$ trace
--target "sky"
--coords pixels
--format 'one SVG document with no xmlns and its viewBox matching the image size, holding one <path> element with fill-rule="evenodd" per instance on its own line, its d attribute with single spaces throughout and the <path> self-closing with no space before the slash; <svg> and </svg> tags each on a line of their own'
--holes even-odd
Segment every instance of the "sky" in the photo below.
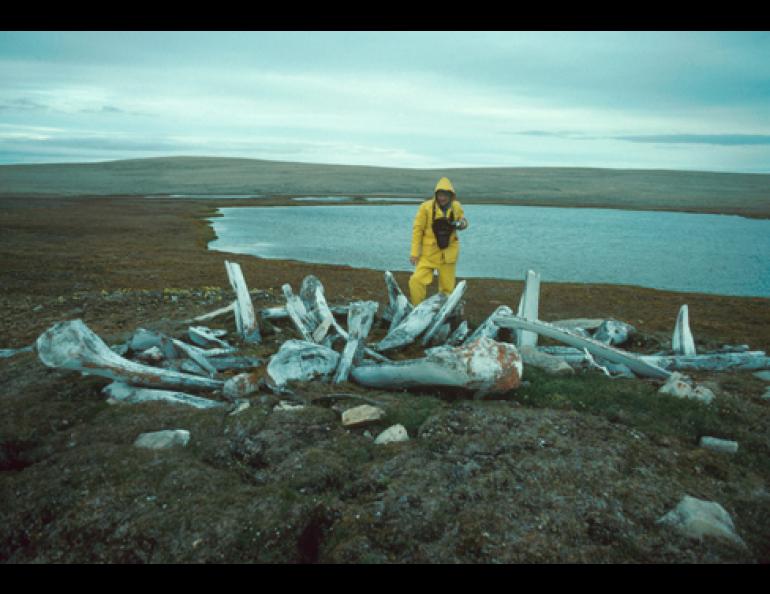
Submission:
<svg viewBox="0 0 770 594">
<path fill-rule="evenodd" d="M 175 155 L 239 157 L 288 161 L 417 168 L 492 167 L 585 167 L 770 173 L 770 32 L 558 32 L 338 31 L 196 32 L 0 31 L 0 164 L 102 161 Z"/>
</svg>

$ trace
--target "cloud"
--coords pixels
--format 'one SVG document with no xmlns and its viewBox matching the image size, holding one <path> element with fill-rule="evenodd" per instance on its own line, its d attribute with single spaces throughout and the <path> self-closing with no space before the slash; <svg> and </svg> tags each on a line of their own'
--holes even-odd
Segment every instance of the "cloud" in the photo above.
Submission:
<svg viewBox="0 0 770 594">
<path fill-rule="evenodd" d="M 628 135 L 611 135 L 599 136 L 576 132 L 533 130 L 517 132 L 503 132 L 506 134 L 575 140 L 619 140 L 637 143 L 658 144 L 699 144 L 723 146 L 747 146 L 770 145 L 770 135 L 754 134 L 650 134 Z"/>
</svg>

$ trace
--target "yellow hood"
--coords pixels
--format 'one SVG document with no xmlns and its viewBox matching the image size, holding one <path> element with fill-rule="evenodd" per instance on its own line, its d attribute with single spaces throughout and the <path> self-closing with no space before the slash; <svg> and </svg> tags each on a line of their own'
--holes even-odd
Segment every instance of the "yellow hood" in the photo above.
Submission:
<svg viewBox="0 0 770 594">
<path fill-rule="evenodd" d="M 436 193 L 440 190 L 444 190 L 452 193 L 453 198 L 456 197 L 455 191 L 451 182 L 447 177 L 442 177 L 438 182 L 434 190 L 434 198 Z"/>
</svg>

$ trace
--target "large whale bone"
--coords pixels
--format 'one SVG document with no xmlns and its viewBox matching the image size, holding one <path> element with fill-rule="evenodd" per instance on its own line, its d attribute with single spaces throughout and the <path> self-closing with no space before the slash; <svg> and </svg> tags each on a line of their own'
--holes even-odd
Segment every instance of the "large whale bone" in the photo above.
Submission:
<svg viewBox="0 0 770 594">
<path fill-rule="evenodd" d="M 255 312 L 249 291 L 244 278 L 240 265 L 234 262 L 225 261 L 226 270 L 230 284 L 236 295 L 236 299 L 234 311 L 237 331 L 242 337 L 247 342 L 256 344 L 261 342 L 261 337 Z"/>
<path fill-rule="evenodd" d="M 498 342 L 483 336 L 470 343 L 457 347 L 442 346 L 428 349 L 424 358 L 381 364 L 363 364 L 352 369 L 351 378 L 356 382 L 367 387 L 387 389 L 406 389 L 420 387 L 446 387 L 461 388 L 474 392 L 476 397 L 503 394 L 519 386 L 523 369 L 521 357 L 515 345 Z"/>
<path fill-rule="evenodd" d="M 443 293 L 437 293 L 419 304 L 394 328 L 378 343 L 373 347 L 378 351 L 384 351 L 402 347 L 412 343 L 418 338 L 420 334 L 428 328 L 436 315 L 443 305 L 447 298 Z"/>
<path fill-rule="evenodd" d="M 315 322 L 313 334 L 313 342 L 321 343 L 329 329 L 333 328 L 342 338 L 347 339 L 347 333 L 337 322 L 326 300 L 323 286 L 319 279 L 313 275 L 309 275 L 304 278 L 300 288 L 300 298 L 304 304 L 308 314 Z"/>
<path fill-rule="evenodd" d="M 672 338 L 672 348 L 675 354 L 692 356 L 697 354 L 693 336 L 689 324 L 689 314 L 688 307 L 685 303 L 679 310 Z"/>
<path fill-rule="evenodd" d="M 667 379 L 672 375 L 668 371 L 646 361 L 640 357 L 590 338 L 582 337 L 546 322 L 527 320 L 517 316 L 500 316 L 495 320 L 498 326 L 516 330 L 520 329 L 531 331 L 581 349 L 585 348 L 592 354 L 613 363 L 619 363 L 625 365 L 635 373 L 639 375 L 663 379 Z"/>
<path fill-rule="evenodd" d="M 41 361 L 48 367 L 68 369 L 88 374 L 97 375 L 139 386 L 163 388 L 167 387 L 200 390 L 214 390 L 222 387 L 223 381 L 158 368 L 133 362 L 120 356 L 114 352 L 93 332 L 79 319 L 56 323 L 40 335 L 36 342 L 36 350 Z"/>
<path fill-rule="evenodd" d="M 384 276 L 388 293 L 389 303 L 382 314 L 382 318 L 386 321 L 390 321 L 390 325 L 389 330 L 394 329 L 414 308 L 402 291 L 399 286 L 393 275 L 390 271 L 385 271 Z"/>
<path fill-rule="evenodd" d="M 379 304 L 373 301 L 352 302 L 348 316 L 348 340 L 339 361 L 333 382 L 337 384 L 348 380 L 351 367 L 360 364 L 365 350 L 364 342 L 371 329 Z"/>
<path fill-rule="evenodd" d="M 711 371 L 759 370 L 770 369 L 770 359 L 764 351 L 749 351 L 738 353 L 712 353 L 696 355 L 676 355 L 672 356 L 660 355 L 644 355 L 639 358 L 649 363 L 671 371 L 685 371 L 690 370 Z"/>
<path fill-rule="evenodd" d="M 468 282 L 464 280 L 459 283 L 448 297 L 426 331 L 421 341 L 423 346 L 429 345 L 434 338 L 438 339 L 439 330 L 460 305 L 460 301 L 465 292 Z M 448 334 L 443 338 L 448 338 Z"/>
</svg>

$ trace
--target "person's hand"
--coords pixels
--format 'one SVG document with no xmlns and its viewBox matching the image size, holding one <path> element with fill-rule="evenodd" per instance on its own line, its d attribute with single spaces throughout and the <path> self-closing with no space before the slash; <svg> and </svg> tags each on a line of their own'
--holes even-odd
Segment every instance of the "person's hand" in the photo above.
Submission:
<svg viewBox="0 0 770 594">
<path fill-rule="evenodd" d="M 412 265 L 416 265 L 418 258 L 414 256 L 410 256 L 409 260 Z"/>
<path fill-rule="evenodd" d="M 463 217 L 459 223 L 458 228 L 458 230 L 464 230 L 468 227 L 468 223 L 467 219 Z"/>
</svg>

